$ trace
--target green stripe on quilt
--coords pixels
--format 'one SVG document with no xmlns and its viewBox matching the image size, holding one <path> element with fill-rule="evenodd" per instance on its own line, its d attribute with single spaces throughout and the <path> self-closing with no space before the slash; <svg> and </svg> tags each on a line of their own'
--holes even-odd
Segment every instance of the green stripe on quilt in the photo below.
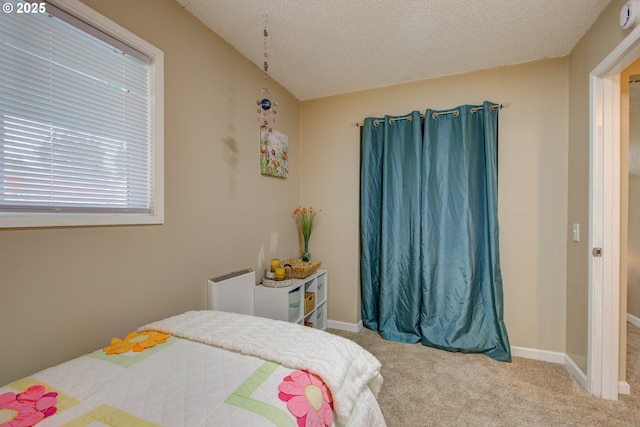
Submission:
<svg viewBox="0 0 640 427">
<path fill-rule="evenodd" d="M 226 403 L 252 412 L 268 419 L 276 425 L 280 427 L 295 427 L 295 423 L 291 419 L 288 414 L 273 405 L 253 399 L 249 396 L 281 365 L 273 362 L 265 362 L 258 370 L 248 378 L 226 399 Z"/>
<path fill-rule="evenodd" d="M 145 420 L 127 412 L 111 406 L 107 404 L 103 404 L 69 422 L 62 425 L 62 427 L 84 427 L 92 425 L 104 425 L 116 427 L 162 427 L 161 425 Z"/>
<path fill-rule="evenodd" d="M 109 362 L 120 366 L 124 368 L 127 368 L 145 359 L 167 347 L 177 342 L 181 339 L 172 336 L 165 342 L 161 344 L 158 344 L 141 352 L 137 353 L 114 354 L 108 355 L 101 349 L 89 354 L 84 355 L 90 357 Z"/>
</svg>

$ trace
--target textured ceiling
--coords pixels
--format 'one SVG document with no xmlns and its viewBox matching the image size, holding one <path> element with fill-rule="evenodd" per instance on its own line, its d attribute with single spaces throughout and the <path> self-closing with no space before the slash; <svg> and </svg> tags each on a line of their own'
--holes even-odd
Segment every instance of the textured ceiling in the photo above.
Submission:
<svg viewBox="0 0 640 427">
<path fill-rule="evenodd" d="M 567 55 L 611 0 L 314 0 L 176 0 L 185 8 L 262 69 L 264 14 L 268 16 L 269 76 L 285 87 L 300 100 L 304 100 L 418 80 Z"/>
</svg>

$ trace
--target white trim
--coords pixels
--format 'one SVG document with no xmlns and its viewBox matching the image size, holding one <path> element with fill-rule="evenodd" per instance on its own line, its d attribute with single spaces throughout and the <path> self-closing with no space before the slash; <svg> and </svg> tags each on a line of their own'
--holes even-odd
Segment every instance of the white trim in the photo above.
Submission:
<svg viewBox="0 0 640 427">
<path fill-rule="evenodd" d="M 511 346 L 511 352 L 512 356 L 552 363 L 563 365 L 567 370 L 573 379 L 583 388 L 587 390 L 587 377 L 582 371 L 566 353 L 515 346 Z M 356 324 L 338 321 L 328 320 L 328 328 L 357 333 L 363 328 L 362 320 Z M 618 393 L 628 395 L 630 394 L 630 385 L 625 381 L 619 381 L 617 384 Z"/>
<path fill-rule="evenodd" d="M 600 247 L 604 250 L 601 258 L 593 257 L 589 252 L 589 307 L 587 379 L 586 388 L 590 394 L 607 399 L 617 400 L 619 391 L 618 372 L 619 368 L 620 284 L 620 102 L 619 73 L 640 57 L 640 27 L 636 27 L 590 74 L 590 199 L 589 206 L 590 248 Z"/>
<path fill-rule="evenodd" d="M 618 386 L 618 392 L 619 394 L 630 395 L 631 393 L 630 386 L 628 382 L 624 381 L 619 381 Z"/>
<path fill-rule="evenodd" d="M 587 377 L 574 362 L 568 355 L 565 355 L 565 360 L 564 365 L 565 367 L 576 382 L 585 389 L 587 389 Z M 630 395 L 630 385 L 625 381 L 618 381 L 617 388 L 619 394 Z"/>
<path fill-rule="evenodd" d="M 594 295 L 600 296 L 602 292 L 602 258 L 594 257 L 589 253 L 590 261 L 588 265 L 588 351 L 588 359 L 587 374 L 584 379 L 585 389 L 590 393 L 601 388 L 600 350 L 602 346 L 600 342 L 602 335 L 602 307 L 593 303 Z M 602 174 L 600 165 L 601 139 L 590 135 L 589 193 L 590 197 L 589 208 L 589 249 L 596 247 L 602 247 L 602 221 L 594 212 L 596 206 L 602 206 Z M 592 75 L 590 79 L 590 132 L 596 133 L 598 129 L 592 130 L 595 119 L 601 112 L 601 108 L 596 111 L 602 102 L 596 98 L 597 94 L 595 87 L 595 80 Z M 583 372 L 570 360 L 574 369 L 569 370 L 573 377 L 580 383 L 582 379 Z"/>
<path fill-rule="evenodd" d="M 512 356 L 541 361 L 559 364 L 565 364 L 568 357 L 565 353 L 517 346 L 511 346 L 511 352 Z M 340 330 L 357 333 L 363 329 L 363 324 L 361 320 L 357 324 L 339 321 L 327 320 L 328 328 Z"/>
<path fill-rule="evenodd" d="M 637 317 L 629 313 L 627 313 L 627 321 L 632 324 L 638 327 L 640 327 L 640 318 Z"/>
<path fill-rule="evenodd" d="M 587 376 L 583 372 L 572 359 L 567 355 L 565 355 L 564 362 L 565 367 L 576 382 L 585 389 L 587 389 L 587 385 L 588 381 Z"/>
<path fill-rule="evenodd" d="M 363 327 L 362 320 L 357 323 L 351 323 L 331 320 L 327 320 L 327 324 L 328 328 L 340 330 L 357 333 L 361 331 Z"/>
<path fill-rule="evenodd" d="M 563 364 L 565 360 L 565 354 L 560 352 L 555 352 L 546 350 L 542 350 L 524 347 L 512 346 L 511 351 L 512 356 L 554 363 Z"/>
</svg>

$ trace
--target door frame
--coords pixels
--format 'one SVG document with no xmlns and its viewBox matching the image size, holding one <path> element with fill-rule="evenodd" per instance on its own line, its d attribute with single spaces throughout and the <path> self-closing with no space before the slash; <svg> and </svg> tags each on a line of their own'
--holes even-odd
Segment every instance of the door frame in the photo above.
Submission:
<svg viewBox="0 0 640 427">
<path fill-rule="evenodd" d="M 589 252 L 594 248 L 602 248 L 602 257 L 597 257 L 589 253 L 589 285 L 587 390 L 590 394 L 607 399 L 618 400 L 619 386 L 620 277 L 620 99 L 620 73 L 640 57 L 640 25 L 630 33 L 590 74 L 590 132 L 589 213 Z"/>
</svg>

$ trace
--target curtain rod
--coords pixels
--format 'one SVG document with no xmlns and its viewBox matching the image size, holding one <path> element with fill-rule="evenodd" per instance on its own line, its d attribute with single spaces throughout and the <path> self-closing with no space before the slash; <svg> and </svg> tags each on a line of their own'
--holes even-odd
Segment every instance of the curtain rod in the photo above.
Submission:
<svg viewBox="0 0 640 427">
<path fill-rule="evenodd" d="M 458 109 L 453 109 L 448 111 L 436 112 L 432 113 L 432 118 L 437 119 L 439 115 L 443 115 L 452 114 L 456 117 L 460 114 Z M 399 120 L 412 120 L 412 116 L 404 116 L 402 117 L 390 118 L 388 123 L 392 124 Z M 506 107 L 506 104 L 494 104 L 490 106 L 490 111 L 492 111 L 496 108 L 501 109 Z M 471 108 L 472 115 L 478 111 L 484 109 L 484 107 L 475 107 Z M 374 126 L 378 126 L 384 119 L 379 120 L 374 120 Z M 354 126 L 358 127 L 362 127 L 364 123 L 355 123 Z M 426 116 L 424 114 L 420 114 L 420 117 L 423 118 Z"/>
</svg>

